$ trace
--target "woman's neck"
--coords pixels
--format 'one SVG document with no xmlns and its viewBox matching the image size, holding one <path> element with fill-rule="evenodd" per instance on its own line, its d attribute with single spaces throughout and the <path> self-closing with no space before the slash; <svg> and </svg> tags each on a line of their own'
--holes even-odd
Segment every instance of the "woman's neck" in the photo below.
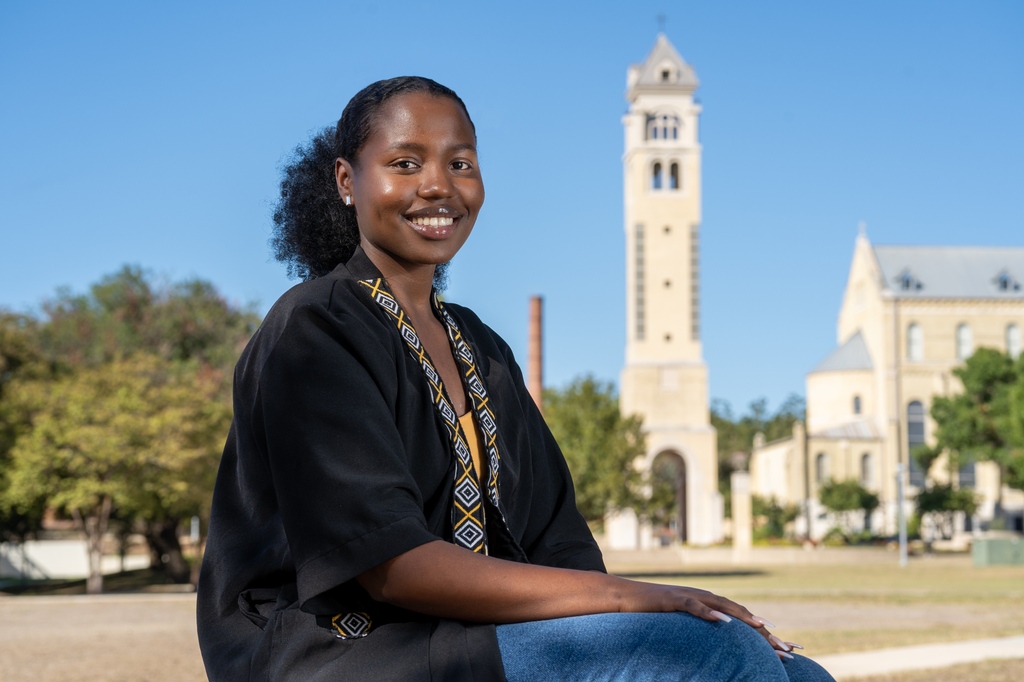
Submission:
<svg viewBox="0 0 1024 682">
<path fill-rule="evenodd" d="M 434 265 L 411 265 L 398 262 L 388 254 L 364 242 L 363 249 L 369 259 L 381 273 L 387 283 L 389 288 L 408 315 L 412 316 L 414 324 L 428 315 L 433 318 L 431 297 L 435 267 Z"/>
</svg>

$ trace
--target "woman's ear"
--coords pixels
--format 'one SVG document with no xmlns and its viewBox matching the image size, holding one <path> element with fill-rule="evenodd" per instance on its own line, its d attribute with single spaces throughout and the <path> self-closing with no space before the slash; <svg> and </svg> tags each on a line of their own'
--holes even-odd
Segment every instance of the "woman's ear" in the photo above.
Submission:
<svg viewBox="0 0 1024 682">
<path fill-rule="evenodd" d="M 335 163 L 336 186 L 340 197 L 347 206 L 353 205 L 354 201 L 352 197 L 352 168 L 348 161 L 339 157 Z"/>
</svg>

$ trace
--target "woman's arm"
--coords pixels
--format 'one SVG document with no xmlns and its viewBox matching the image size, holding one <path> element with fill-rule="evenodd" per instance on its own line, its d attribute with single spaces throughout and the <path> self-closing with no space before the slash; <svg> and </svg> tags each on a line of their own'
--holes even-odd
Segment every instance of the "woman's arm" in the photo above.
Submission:
<svg viewBox="0 0 1024 682">
<path fill-rule="evenodd" d="M 613 612 L 686 612 L 707 620 L 727 620 L 732 616 L 763 631 L 765 623 L 738 604 L 703 590 L 634 581 L 594 571 L 581 571 L 519 563 L 476 554 L 443 541 L 434 541 L 412 549 L 361 574 L 357 579 L 372 598 L 428 615 L 480 622 L 504 623 Z"/>
</svg>

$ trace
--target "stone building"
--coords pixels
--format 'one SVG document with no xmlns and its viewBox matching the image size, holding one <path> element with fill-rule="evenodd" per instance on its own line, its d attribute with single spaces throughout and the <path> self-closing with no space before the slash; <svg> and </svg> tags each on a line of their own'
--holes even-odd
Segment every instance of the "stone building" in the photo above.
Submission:
<svg viewBox="0 0 1024 682">
<path fill-rule="evenodd" d="M 665 36 L 661 34 L 644 63 L 629 67 L 627 79 L 628 112 L 624 116 L 625 148 L 623 157 L 626 257 L 626 357 L 620 385 L 621 412 L 643 416 L 648 451 L 641 465 L 647 470 L 655 468 L 676 481 L 679 516 L 666 528 L 653 529 L 638 522 L 632 511 L 617 515 L 607 520 L 607 543 L 614 548 L 634 548 L 675 541 L 705 545 L 721 540 L 722 501 L 717 489 L 716 433 L 709 420 L 707 367 L 703 361 L 700 324 L 699 253 L 701 218 L 701 147 L 697 130 L 701 106 L 693 99 L 698 82 L 694 69 L 684 61 Z"/>
<path fill-rule="evenodd" d="M 829 479 L 855 479 L 880 496 L 881 505 L 871 522 L 875 532 L 896 532 L 897 463 L 908 466 L 908 500 L 925 484 L 924 473 L 909 454 L 916 445 L 934 443 L 930 409 L 934 397 L 956 393 L 962 388 L 952 371 L 979 347 L 991 347 L 1020 356 L 1024 323 L 1024 248 L 908 246 L 873 246 L 862 229 L 857 239 L 838 319 L 837 348 L 806 376 L 807 425 L 797 423 L 792 437 L 772 443 L 755 442 L 750 467 L 754 494 L 802 505 L 805 512 L 798 521 L 797 533 L 804 534 L 809 520 L 811 537 L 821 537 L 832 524 L 818 500 L 819 486 Z M 983 527 L 996 515 L 999 502 L 1010 524 L 1024 530 L 1024 494 L 1001 486 L 997 467 L 991 463 L 967 464 L 952 476 L 958 485 L 975 488 L 983 501 L 974 519 L 958 519 L 961 530 Z"/>
</svg>

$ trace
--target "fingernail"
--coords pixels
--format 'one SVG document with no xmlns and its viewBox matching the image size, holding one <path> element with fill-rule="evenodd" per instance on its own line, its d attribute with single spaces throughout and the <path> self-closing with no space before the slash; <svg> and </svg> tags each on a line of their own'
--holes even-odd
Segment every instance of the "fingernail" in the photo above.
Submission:
<svg viewBox="0 0 1024 682">
<path fill-rule="evenodd" d="M 777 656 L 782 657 L 790 659 L 794 659 L 793 655 L 784 651 L 782 651 L 776 650 Z"/>
<path fill-rule="evenodd" d="M 711 610 L 711 615 L 718 620 L 724 622 L 728 623 L 732 621 L 731 617 L 719 611 L 715 610 Z"/>
<path fill-rule="evenodd" d="M 790 646 L 792 648 L 803 650 L 804 648 L 803 646 L 797 643 L 790 642 L 786 642 L 786 644 Z"/>
<path fill-rule="evenodd" d="M 775 635 L 770 635 L 769 637 L 770 641 L 783 651 L 787 652 L 791 651 L 791 647 L 785 642 Z"/>
<path fill-rule="evenodd" d="M 775 628 L 777 626 L 771 622 L 765 619 L 760 617 L 755 616 L 751 618 L 754 621 L 765 627 Z"/>
</svg>

